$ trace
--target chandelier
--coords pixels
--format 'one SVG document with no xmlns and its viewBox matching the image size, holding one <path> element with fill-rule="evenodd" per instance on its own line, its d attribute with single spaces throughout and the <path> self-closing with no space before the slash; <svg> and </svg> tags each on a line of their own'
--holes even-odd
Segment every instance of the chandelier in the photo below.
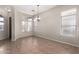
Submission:
<svg viewBox="0 0 79 59">
<path fill-rule="evenodd" d="M 32 10 L 33 14 L 33 16 L 32 17 L 34 21 L 38 21 L 39 22 L 40 21 L 39 10 L 39 5 L 37 5 L 37 10 Z M 37 12 L 36 13 L 36 14 L 33 13 Z"/>
<path fill-rule="evenodd" d="M 39 10 L 39 5 L 37 5 L 37 13 L 36 17 L 37 21 L 40 21 Z"/>
</svg>

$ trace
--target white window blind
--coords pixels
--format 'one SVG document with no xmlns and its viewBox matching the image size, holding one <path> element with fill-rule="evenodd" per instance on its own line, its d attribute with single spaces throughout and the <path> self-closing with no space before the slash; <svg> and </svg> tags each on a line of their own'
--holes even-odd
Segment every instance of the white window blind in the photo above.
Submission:
<svg viewBox="0 0 79 59">
<path fill-rule="evenodd" d="M 1 15 L 0 18 L 0 31 L 4 31 L 4 19 Z"/>
<path fill-rule="evenodd" d="M 22 32 L 27 32 L 25 31 L 29 32 L 32 31 L 32 19 L 28 19 L 28 21 L 22 21 Z"/>
<path fill-rule="evenodd" d="M 61 34 L 67 36 L 73 36 L 75 34 L 76 24 L 76 9 L 74 9 L 76 8 L 72 9 L 62 12 L 61 15 L 62 19 L 61 17 L 62 20 L 61 25 Z"/>
</svg>

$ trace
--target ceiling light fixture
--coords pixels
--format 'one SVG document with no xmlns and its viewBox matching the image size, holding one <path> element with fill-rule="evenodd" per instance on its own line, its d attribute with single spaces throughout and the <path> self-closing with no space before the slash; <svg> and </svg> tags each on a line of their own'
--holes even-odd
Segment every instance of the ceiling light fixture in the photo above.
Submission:
<svg viewBox="0 0 79 59">
<path fill-rule="evenodd" d="M 11 8 L 7 7 L 9 8 L 4 8 L 8 11 L 6 12 L 11 12 Z"/>
<path fill-rule="evenodd" d="M 11 9 L 8 9 L 8 12 L 11 12 Z"/>
<path fill-rule="evenodd" d="M 39 22 L 40 21 L 39 10 L 39 5 L 37 5 L 37 10 L 33 10 L 32 9 L 33 15 L 32 17 L 34 21 L 38 21 Z"/>
<path fill-rule="evenodd" d="M 36 17 L 37 21 L 40 21 L 39 10 L 39 5 L 37 5 L 37 13 Z"/>
<path fill-rule="evenodd" d="M 31 17 L 27 17 L 29 18 L 27 19 L 32 18 L 32 20 L 36 22 L 37 20 L 39 22 L 40 21 L 39 10 L 39 5 L 37 5 L 37 9 L 36 10 L 32 10 L 33 15 Z"/>
</svg>

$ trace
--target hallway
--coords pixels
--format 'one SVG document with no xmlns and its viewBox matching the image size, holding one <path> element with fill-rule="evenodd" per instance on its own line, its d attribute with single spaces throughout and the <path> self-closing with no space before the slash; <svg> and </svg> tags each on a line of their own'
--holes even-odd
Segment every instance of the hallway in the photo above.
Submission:
<svg viewBox="0 0 79 59">
<path fill-rule="evenodd" d="M 47 39 L 36 37 L 29 37 L 25 38 L 21 38 L 15 41 L 4 40 L 0 41 L 0 53 L 4 53 L 2 54 L 6 53 L 13 54 L 21 54 L 19 53 L 28 54 L 26 53 L 31 54 L 39 54 L 37 53 L 41 54 L 45 54 L 43 53 L 48 54 L 54 53 L 59 54 L 64 54 L 62 53 L 66 54 L 70 54 L 73 53 L 73 54 L 75 53 L 79 53 L 79 48 L 71 46 L 71 45 L 64 44 L 53 41 Z"/>
</svg>

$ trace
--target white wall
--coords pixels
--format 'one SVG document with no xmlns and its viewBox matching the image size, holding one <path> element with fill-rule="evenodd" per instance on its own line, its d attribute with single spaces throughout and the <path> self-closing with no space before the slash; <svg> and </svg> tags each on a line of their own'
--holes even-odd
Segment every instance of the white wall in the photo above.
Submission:
<svg viewBox="0 0 79 59">
<path fill-rule="evenodd" d="M 0 15 L 4 16 L 5 22 L 5 27 L 3 32 L 0 32 L 0 40 L 5 39 L 9 37 L 9 17 L 12 17 L 12 41 L 14 41 L 19 38 L 24 37 L 30 36 L 31 34 L 31 32 L 22 32 L 22 27 L 21 22 L 24 20 L 28 20 L 26 19 L 29 15 L 30 17 L 30 15 L 23 13 L 17 10 L 13 7 L 10 7 L 11 11 L 9 14 L 8 11 L 5 9 L 7 6 L 3 8 L 1 6 L 0 9 Z"/>
<path fill-rule="evenodd" d="M 2 8 L 0 8 L 0 15 L 2 15 L 3 16 L 5 21 L 3 22 L 5 23 L 4 26 L 4 31 L 0 31 L 0 40 L 2 40 L 8 38 L 8 21 L 7 14 L 6 10 L 5 10 Z"/>
<path fill-rule="evenodd" d="M 22 32 L 22 26 L 21 22 L 25 20 L 26 21 L 27 21 L 27 17 L 31 15 L 25 14 L 15 9 L 15 39 L 16 39 L 29 36 L 31 35 L 31 32 L 27 32 L 26 30 L 26 32 Z"/>
<path fill-rule="evenodd" d="M 79 16 L 79 6 L 58 6 L 56 7 L 51 9 L 47 11 L 40 14 L 40 18 L 41 18 L 39 23 L 38 21 L 38 25 L 35 29 L 35 33 L 37 37 L 38 36 L 52 40 L 53 40 L 65 43 L 70 44 L 76 46 L 78 46 L 79 48 L 79 40 L 78 35 L 79 37 L 79 31 L 77 31 L 76 30 L 76 36 L 74 37 L 68 37 L 62 36 L 60 35 L 61 23 L 61 15 L 60 15 L 62 11 L 63 11 L 73 8 L 77 8 L 77 27 L 78 29 L 77 30 L 79 29 L 79 22 L 78 18 L 79 20 L 78 14 Z"/>
</svg>

